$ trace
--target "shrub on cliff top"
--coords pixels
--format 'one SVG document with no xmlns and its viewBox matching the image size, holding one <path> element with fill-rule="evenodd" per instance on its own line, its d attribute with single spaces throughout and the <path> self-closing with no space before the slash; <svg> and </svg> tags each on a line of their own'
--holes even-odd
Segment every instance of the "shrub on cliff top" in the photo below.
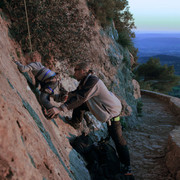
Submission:
<svg viewBox="0 0 180 180">
<path fill-rule="evenodd" d="M 128 1 L 126 0 L 87 0 L 87 3 L 89 8 L 93 13 L 97 20 L 98 19 L 99 21 L 101 26 L 105 28 L 106 27 L 110 25 L 112 21 L 114 21 L 116 29 L 117 29 L 119 36 L 118 43 L 125 47 L 127 47 L 134 57 L 135 61 L 137 61 L 137 50 L 134 46 L 132 39 L 133 37 L 134 39 L 135 35 L 132 31 L 135 27 L 133 16 L 129 11 Z"/>
<path fill-rule="evenodd" d="M 64 60 L 68 60 L 71 62 L 88 58 L 88 47 L 83 45 L 91 40 L 94 33 L 91 26 L 94 26 L 94 19 L 90 17 L 85 16 L 79 8 L 78 5 L 78 0 L 41 0 L 31 1 L 33 0 L 26 0 L 28 16 L 31 36 L 32 46 L 33 51 L 37 51 L 43 56 L 44 60 L 49 59 L 52 54 L 56 59 L 63 61 Z M 24 1 L 20 0 L 3 0 L 0 4 L 0 8 L 9 15 L 12 23 L 10 29 L 13 36 L 21 45 L 22 48 L 25 53 L 29 52 L 30 50 L 28 38 L 27 23 L 25 11 Z"/>
</svg>

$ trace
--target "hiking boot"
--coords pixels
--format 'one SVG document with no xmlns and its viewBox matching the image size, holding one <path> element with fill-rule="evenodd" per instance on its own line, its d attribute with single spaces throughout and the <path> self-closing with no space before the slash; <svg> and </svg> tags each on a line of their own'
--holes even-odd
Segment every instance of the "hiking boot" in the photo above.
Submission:
<svg viewBox="0 0 180 180">
<path fill-rule="evenodd" d="M 80 123 L 76 123 L 72 121 L 72 119 L 67 116 L 66 115 L 65 119 L 69 125 L 70 124 L 74 129 L 79 129 L 80 127 Z"/>
</svg>

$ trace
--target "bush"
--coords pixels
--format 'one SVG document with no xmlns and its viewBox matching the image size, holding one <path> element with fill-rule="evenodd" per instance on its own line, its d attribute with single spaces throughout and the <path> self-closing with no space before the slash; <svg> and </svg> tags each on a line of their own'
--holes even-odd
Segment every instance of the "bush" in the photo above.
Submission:
<svg viewBox="0 0 180 180">
<path fill-rule="evenodd" d="M 120 124 L 121 122 L 122 129 L 126 129 L 127 127 L 127 121 L 125 117 L 121 117 L 120 120 Z"/>
<path fill-rule="evenodd" d="M 117 30 L 119 35 L 118 42 L 120 44 L 124 47 L 127 47 L 133 56 L 135 61 L 136 62 L 138 58 L 137 55 L 137 51 L 138 51 L 134 46 L 132 39 L 133 37 L 134 39 L 135 35 L 132 31 L 132 29 L 136 28 L 134 22 L 133 16 L 129 11 L 128 1 L 126 0 L 120 1 L 122 0 L 87 0 L 87 3 L 89 8 L 93 13 L 97 20 L 98 19 L 99 21 L 101 26 L 105 28 L 106 27 L 110 25 L 112 21 L 113 21 Z"/>
<path fill-rule="evenodd" d="M 78 60 L 82 60 L 90 58 L 88 54 L 89 48 L 83 45 L 90 42 L 94 33 L 94 32 L 90 26 L 94 26 L 94 19 L 88 16 L 85 17 L 79 9 L 78 4 L 78 0 L 63 1 L 61 0 L 52 1 L 48 0 L 44 1 L 40 0 L 33 1 L 31 0 L 26 1 L 27 5 L 28 16 L 31 36 L 31 39 L 33 51 L 38 51 L 42 55 L 43 61 L 49 57 L 53 56 L 60 61 L 67 60 L 70 62 L 74 62 Z M 24 53 L 29 53 L 30 49 L 28 35 L 24 2 L 21 0 L 3 0 L 0 6 L 6 14 L 8 14 L 11 20 L 11 24 L 10 31 L 13 36 L 20 44 Z"/>
<path fill-rule="evenodd" d="M 173 87 L 171 92 L 168 93 L 169 95 L 174 96 L 180 98 L 180 85 Z"/>
<path fill-rule="evenodd" d="M 96 18 L 97 19 L 98 19 L 102 27 L 106 27 L 106 26 L 110 25 L 111 22 L 114 21 L 116 29 L 117 29 L 118 33 L 122 32 L 122 33 L 126 32 L 129 36 L 130 37 L 135 37 L 135 34 L 131 31 L 134 27 L 135 28 L 134 20 L 132 15 L 129 11 L 128 2 L 127 0 L 122 1 L 118 0 L 88 0 L 87 3 L 89 8 L 93 13 Z"/>
<path fill-rule="evenodd" d="M 110 24 L 114 17 L 114 10 L 116 6 L 116 4 L 115 0 L 88 0 L 87 3 L 89 8 L 93 13 L 96 18 L 97 19 L 98 19 L 102 27 L 106 27 L 106 26 L 110 25 Z"/>
<path fill-rule="evenodd" d="M 134 72 L 136 76 L 136 80 L 140 82 L 141 88 L 157 91 L 164 93 L 171 91 L 171 89 L 175 86 L 179 84 L 180 78 L 174 74 L 174 66 L 170 66 L 164 65 L 164 66 L 160 64 L 160 60 L 155 58 L 150 58 L 147 62 L 147 63 L 140 65 Z"/>
<path fill-rule="evenodd" d="M 133 45 L 133 43 L 130 36 L 127 31 L 124 31 L 119 33 L 118 43 L 122 45 L 124 47 L 132 47 Z"/>
<path fill-rule="evenodd" d="M 142 109 L 143 105 L 142 101 L 138 101 L 137 104 L 137 112 L 139 117 L 142 117 Z"/>
</svg>

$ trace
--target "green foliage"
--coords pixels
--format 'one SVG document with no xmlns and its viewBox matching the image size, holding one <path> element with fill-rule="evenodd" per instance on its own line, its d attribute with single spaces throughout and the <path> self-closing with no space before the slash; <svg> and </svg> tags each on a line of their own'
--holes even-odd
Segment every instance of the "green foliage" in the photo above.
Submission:
<svg viewBox="0 0 180 180">
<path fill-rule="evenodd" d="M 149 90 L 153 90 L 165 93 L 169 92 L 174 86 L 178 85 L 179 81 L 180 81 L 180 77 L 176 76 L 174 73 L 174 66 L 161 65 L 159 59 L 155 58 L 150 58 L 147 62 L 147 63 L 140 65 L 134 72 L 136 76 L 136 79 L 140 82 L 141 88 L 147 89 Z"/>
<path fill-rule="evenodd" d="M 132 32 L 132 29 L 136 27 L 135 26 L 133 16 L 129 11 L 129 7 L 126 5 L 123 10 L 124 11 L 117 11 L 115 14 L 114 20 L 116 28 L 119 33 L 122 32 L 126 32 L 128 33 L 130 37 L 134 38 L 135 36 L 134 32 Z"/>
<path fill-rule="evenodd" d="M 95 17 L 99 20 L 102 27 L 106 27 L 106 26 L 110 25 L 111 21 L 113 20 L 114 16 L 115 3 L 114 0 L 88 0 L 87 2 L 88 6 L 92 11 L 93 12 Z"/>
<path fill-rule="evenodd" d="M 150 82 L 139 81 L 139 84 L 142 90 L 143 89 L 153 91 L 153 87 L 152 87 Z"/>
<path fill-rule="evenodd" d="M 142 101 L 138 101 L 137 104 L 137 112 L 139 117 L 142 117 L 142 109 L 143 105 Z"/>
<path fill-rule="evenodd" d="M 89 48 L 83 44 L 91 41 L 94 32 L 90 26 L 94 26 L 94 18 L 89 16 L 85 16 L 79 9 L 78 4 L 78 0 L 65 1 L 59 0 L 44 0 L 37 0 L 35 1 L 29 0 L 26 1 L 27 7 L 28 17 L 30 29 L 31 39 L 33 51 L 38 51 L 42 56 L 44 62 L 50 60 L 50 57 L 53 56 L 58 60 L 62 61 L 67 60 L 70 62 L 75 62 L 78 60 L 90 59 L 88 52 L 89 52 Z M 11 21 L 10 33 L 20 44 L 24 53 L 28 53 L 30 50 L 28 35 L 26 14 L 25 13 L 24 1 L 20 0 L 3 0 L 0 7 L 9 17 Z"/>
<path fill-rule="evenodd" d="M 126 0 L 88 0 L 87 2 L 90 10 L 91 10 L 96 18 L 97 19 L 98 19 L 102 27 L 104 27 L 104 28 L 110 25 L 112 22 L 113 21 L 117 30 L 119 35 L 118 42 L 120 44 L 124 47 L 127 47 L 133 56 L 135 61 L 137 61 L 138 57 L 137 56 L 137 51 L 138 51 L 134 46 L 132 39 L 133 37 L 134 39 L 135 35 L 132 31 L 135 27 L 133 16 L 129 11 L 128 1 Z"/>
<path fill-rule="evenodd" d="M 127 127 L 127 122 L 125 118 L 126 117 L 121 117 L 120 120 L 121 125 L 123 129 L 126 129 Z"/>
<path fill-rule="evenodd" d="M 95 17 L 99 20 L 101 25 L 105 27 L 113 21 L 119 34 L 119 38 L 118 42 L 123 44 L 122 45 L 129 48 L 128 49 L 135 58 L 137 52 L 132 42 L 134 35 L 131 30 L 135 28 L 133 16 L 129 11 L 128 2 L 127 0 L 87 0 L 88 5 L 92 12 L 93 13 L 88 16 L 82 13 L 78 6 L 79 0 L 64 1 L 60 0 L 35 0 L 37 1 L 27 0 L 26 2 L 27 6 L 27 10 L 30 29 L 31 39 L 33 51 L 38 51 L 46 62 L 53 56 L 59 61 L 67 60 L 71 63 L 86 59 L 91 59 L 91 54 L 89 53 L 89 47 L 84 45 L 90 42 L 96 33 L 93 29 L 95 22 Z M 24 53 L 28 53 L 30 49 L 27 26 L 27 21 L 25 11 L 24 2 L 21 0 L 1 0 L 0 7 L 7 14 L 11 21 L 10 33 L 20 44 Z"/>
<path fill-rule="evenodd" d="M 135 36 L 134 32 L 132 32 L 132 29 L 136 28 L 135 27 L 133 16 L 129 11 L 129 7 L 127 5 L 129 4 L 125 4 L 123 11 L 117 11 L 114 18 L 115 26 L 119 34 L 119 36 L 118 43 L 119 43 L 123 46 L 128 48 L 134 57 L 136 57 L 137 52 L 134 50 L 137 48 L 135 48 L 132 40 Z"/>
<path fill-rule="evenodd" d="M 97 19 L 99 20 L 102 27 L 106 27 L 106 26 L 110 25 L 111 21 L 115 19 L 114 18 L 118 15 L 121 10 L 121 12 L 124 16 L 124 18 L 126 17 L 125 12 L 123 14 L 122 12 L 126 7 L 128 5 L 128 1 L 126 0 L 93 0 L 87 0 L 88 7 L 89 7 Z"/>
<path fill-rule="evenodd" d="M 16 49 L 16 54 L 19 59 L 21 56 L 20 51 L 19 53 L 18 49 Z"/>
<path fill-rule="evenodd" d="M 168 93 L 169 95 L 174 96 L 180 98 L 180 82 L 179 85 L 172 88 L 172 91 Z"/>
<path fill-rule="evenodd" d="M 2 18 L 3 19 L 7 21 L 8 19 L 6 15 L 6 14 L 1 11 L 0 10 L 0 15 Z M 1 8 L 1 4 L 0 2 L 0 6 Z"/>
<path fill-rule="evenodd" d="M 130 68 L 130 64 L 129 55 L 128 57 L 126 53 L 124 53 L 123 55 L 124 59 L 123 57 L 123 62 L 126 66 L 129 70 Z M 125 73 L 125 72 L 124 71 L 124 73 Z"/>
<path fill-rule="evenodd" d="M 123 31 L 119 33 L 119 37 L 118 42 L 120 44 L 124 47 L 132 47 L 133 45 L 133 43 L 130 36 L 129 35 L 127 31 Z"/>
</svg>

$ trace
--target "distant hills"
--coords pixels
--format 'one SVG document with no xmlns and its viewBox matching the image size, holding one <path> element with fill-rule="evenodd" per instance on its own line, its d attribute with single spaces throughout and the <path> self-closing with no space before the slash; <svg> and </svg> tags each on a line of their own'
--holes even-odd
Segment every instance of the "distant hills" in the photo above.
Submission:
<svg viewBox="0 0 180 180">
<path fill-rule="evenodd" d="M 151 57 L 159 58 L 162 65 L 166 64 L 169 65 L 174 65 L 175 70 L 175 74 L 180 75 L 180 33 L 178 34 L 164 34 L 156 33 L 158 34 L 152 33 L 147 33 L 149 34 L 143 33 L 137 33 L 134 42 L 135 47 L 138 48 L 139 52 L 138 54 L 139 58 L 138 61 L 139 63 L 143 63 L 145 62 Z"/>
<path fill-rule="evenodd" d="M 134 40 L 135 48 L 136 46 L 139 50 L 139 55 L 140 57 L 145 56 L 151 56 L 161 54 L 175 56 L 179 56 L 180 58 L 180 34 L 136 34 L 136 38 Z"/>
</svg>

